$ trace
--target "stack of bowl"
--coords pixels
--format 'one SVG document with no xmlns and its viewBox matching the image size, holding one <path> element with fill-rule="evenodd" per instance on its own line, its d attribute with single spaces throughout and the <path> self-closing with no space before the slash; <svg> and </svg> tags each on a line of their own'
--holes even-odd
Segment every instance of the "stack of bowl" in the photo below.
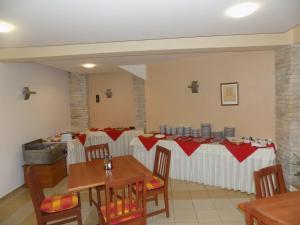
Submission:
<svg viewBox="0 0 300 225">
<path fill-rule="evenodd" d="M 160 132 L 161 134 L 165 134 L 166 132 L 166 125 L 160 125 Z"/>
<path fill-rule="evenodd" d="M 171 130 L 171 134 L 174 135 L 178 134 L 177 133 L 177 128 L 173 127 Z"/>
<path fill-rule="evenodd" d="M 184 131 L 184 127 L 180 126 L 181 127 L 177 127 L 177 135 L 182 136 L 183 136 Z"/>
<path fill-rule="evenodd" d="M 223 131 L 217 131 L 213 132 L 212 136 L 215 138 L 220 139 L 224 138 L 223 137 Z"/>
<path fill-rule="evenodd" d="M 201 137 L 206 138 L 212 137 L 211 136 L 211 125 L 208 123 L 202 123 L 201 126 Z"/>
<path fill-rule="evenodd" d="M 166 128 L 166 133 L 167 135 L 171 135 L 172 131 L 172 128 L 168 126 Z"/>
<path fill-rule="evenodd" d="M 199 129 L 192 128 L 192 137 L 196 137 L 194 138 L 199 137 Z"/>
<path fill-rule="evenodd" d="M 184 127 L 184 136 L 187 137 L 191 136 L 191 127 Z"/>
<path fill-rule="evenodd" d="M 225 138 L 230 137 L 235 137 L 235 128 L 233 127 L 225 127 L 224 130 L 224 136 Z"/>
</svg>

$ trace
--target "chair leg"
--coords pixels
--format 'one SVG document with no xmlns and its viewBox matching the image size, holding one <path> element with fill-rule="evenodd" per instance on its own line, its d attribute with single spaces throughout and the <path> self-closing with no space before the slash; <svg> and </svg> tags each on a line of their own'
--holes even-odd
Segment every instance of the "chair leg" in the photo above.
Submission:
<svg viewBox="0 0 300 225">
<path fill-rule="evenodd" d="M 46 225 L 46 223 L 41 221 L 37 220 L 37 224 L 40 225 Z"/>
<path fill-rule="evenodd" d="M 154 197 L 156 207 L 157 205 L 158 207 L 158 197 L 157 193 Z"/>
<path fill-rule="evenodd" d="M 109 192 L 110 201 L 113 201 L 113 193 L 112 188 Z"/>
<path fill-rule="evenodd" d="M 101 206 L 101 199 L 100 190 L 97 189 L 96 193 L 97 191 L 97 200 L 98 208 L 102 207 Z"/>
<path fill-rule="evenodd" d="M 89 188 L 89 203 L 91 207 L 92 205 L 92 190 L 93 189 Z"/>
<path fill-rule="evenodd" d="M 78 223 L 78 225 L 82 225 L 82 217 L 80 212 L 77 219 Z"/>
<path fill-rule="evenodd" d="M 166 217 L 169 218 L 169 207 L 168 194 L 168 190 L 167 190 L 165 191 L 164 192 L 164 200 L 166 213 Z"/>
</svg>

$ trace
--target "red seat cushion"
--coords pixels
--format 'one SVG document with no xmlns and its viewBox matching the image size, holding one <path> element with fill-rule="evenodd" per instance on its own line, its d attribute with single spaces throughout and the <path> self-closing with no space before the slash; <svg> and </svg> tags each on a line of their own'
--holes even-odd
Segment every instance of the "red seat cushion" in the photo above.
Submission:
<svg viewBox="0 0 300 225">
<path fill-rule="evenodd" d="M 160 178 L 156 176 L 152 176 L 151 180 L 146 183 L 146 189 L 148 190 L 152 190 L 160 188 L 164 186 L 164 181 Z M 142 187 L 140 185 L 139 191 L 142 191 Z M 135 190 L 135 185 L 133 187 Z"/>
<path fill-rule="evenodd" d="M 76 207 L 78 204 L 78 199 L 77 194 L 67 194 L 65 195 L 56 195 L 48 197 L 45 198 L 42 202 L 41 207 L 40 205 L 40 210 L 47 213 L 52 213 L 69 209 Z"/>
<path fill-rule="evenodd" d="M 113 225 L 119 224 L 123 222 L 138 218 L 142 216 L 142 214 L 141 213 L 137 213 L 124 217 L 120 219 L 114 219 L 116 211 L 117 210 L 117 216 L 118 216 L 122 215 L 122 202 L 123 201 L 119 200 L 117 202 L 117 209 L 115 207 L 114 203 L 111 203 L 110 205 L 111 223 Z M 107 220 L 106 205 L 102 205 L 100 209 L 106 223 Z M 125 207 L 123 215 L 124 214 L 125 214 L 129 212 L 129 199 L 125 199 Z M 136 204 L 133 200 L 132 202 L 132 209 L 133 211 L 136 210 Z"/>
<path fill-rule="evenodd" d="M 151 190 L 163 187 L 164 185 L 164 181 L 160 178 L 156 176 L 153 176 L 151 180 L 146 183 L 146 186 L 147 190 Z"/>
</svg>

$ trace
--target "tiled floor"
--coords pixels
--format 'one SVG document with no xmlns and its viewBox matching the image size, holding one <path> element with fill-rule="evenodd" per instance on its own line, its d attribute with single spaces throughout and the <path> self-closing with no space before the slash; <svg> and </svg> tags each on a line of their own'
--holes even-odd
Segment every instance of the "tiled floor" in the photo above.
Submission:
<svg viewBox="0 0 300 225">
<path fill-rule="evenodd" d="M 176 180 L 171 180 L 169 189 L 170 207 L 170 218 L 166 218 L 165 213 L 148 219 L 148 224 L 157 224 L 164 225 L 168 224 L 175 225 L 244 225 L 244 216 L 236 207 L 239 202 L 246 201 L 254 197 L 253 195 L 211 187 L 195 183 Z M 35 225 L 36 221 L 30 196 L 27 188 L 22 187 L 0 200 L 0 225 Z M 98 216 L 95 207 L 90 207 L 88 201 L 88 191 L 81 192 L 83 223 L 86 225 L 94 225 L 98 223 Z M 45 189 L 46 195 L 56 193 L 65 193 L 67 180 L 65 179 L 52 189 Z M 155 204 L 148 202 L 148 211 L 153 210 Z M 161 206 L 162 201 L 158 202 Z"/>
</svg>

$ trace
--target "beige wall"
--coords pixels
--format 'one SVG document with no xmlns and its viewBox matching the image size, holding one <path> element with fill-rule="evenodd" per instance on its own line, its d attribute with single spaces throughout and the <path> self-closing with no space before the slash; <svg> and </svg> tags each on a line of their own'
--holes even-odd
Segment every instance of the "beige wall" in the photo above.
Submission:
<svg viewBox="0 0 300 225">
<path fill-rule="evenodd" d="M 29 63 L 13 64 L 8 64 L 0 63 L 0 151 L 0 179 L 1 183 L 0 188 L 0 198 L 9 192 L 23 184 L 23 176 L 22 165 L 24 164 L 22 153 L 22 144 L 40 138 L 51 136 L 70 129 L 70 120 L 68 86 L 68 80 L 67 73 L 59 70 L 36 64 Z M 22 90 L 26 85 L 38 93 L 32 96 L 29 100 L 23 101 Z"/>
<path fill-rule="evenodd" d="M 113 73 L 94 75 L 89 75 L 89 103 L 90 111 L 91 127 L 105 128 L 106 127 L 119 127 L 130 126 L 134 125 L 134 113 L 133 96 L 132 75 L 125 72 L 121 73 Z M 105 92 L 108 88 L 112 89 L 113 94 L 112 98 L 106 98 Z M 100 94 L 100 102 L 96 104 L 96 94 Z"/>
<path fill-rule="evenodd" d="M 274 51 L 263 51 L 261 52 L 221 53 L 207 54 L 194 58 L 169 62 L 148 66 L 148 78 L 146 82 L 146 106 L 147 126 L 148 130 L 158 130 L 159 124 L 166 124 L 174 126 L 179 125 L 191 125 L 195 127 L 200 127 L 201 122 L 210 122 L 214 129 L 223 129 L 224 126 L 231 125 L 236 127 L 237 135 L 274 138 L 274 125 L 275 115 L 274 102 L 275 98 L 274 71 Z M 235 82 L 239 82 L 240 100 L 240 106 L 220 106 L 220 83 L 227 82 Z M 192 94 L 188 86 L 192 80 L 198 80 L 200 87 L 198 94 Z"/>
</svg>

